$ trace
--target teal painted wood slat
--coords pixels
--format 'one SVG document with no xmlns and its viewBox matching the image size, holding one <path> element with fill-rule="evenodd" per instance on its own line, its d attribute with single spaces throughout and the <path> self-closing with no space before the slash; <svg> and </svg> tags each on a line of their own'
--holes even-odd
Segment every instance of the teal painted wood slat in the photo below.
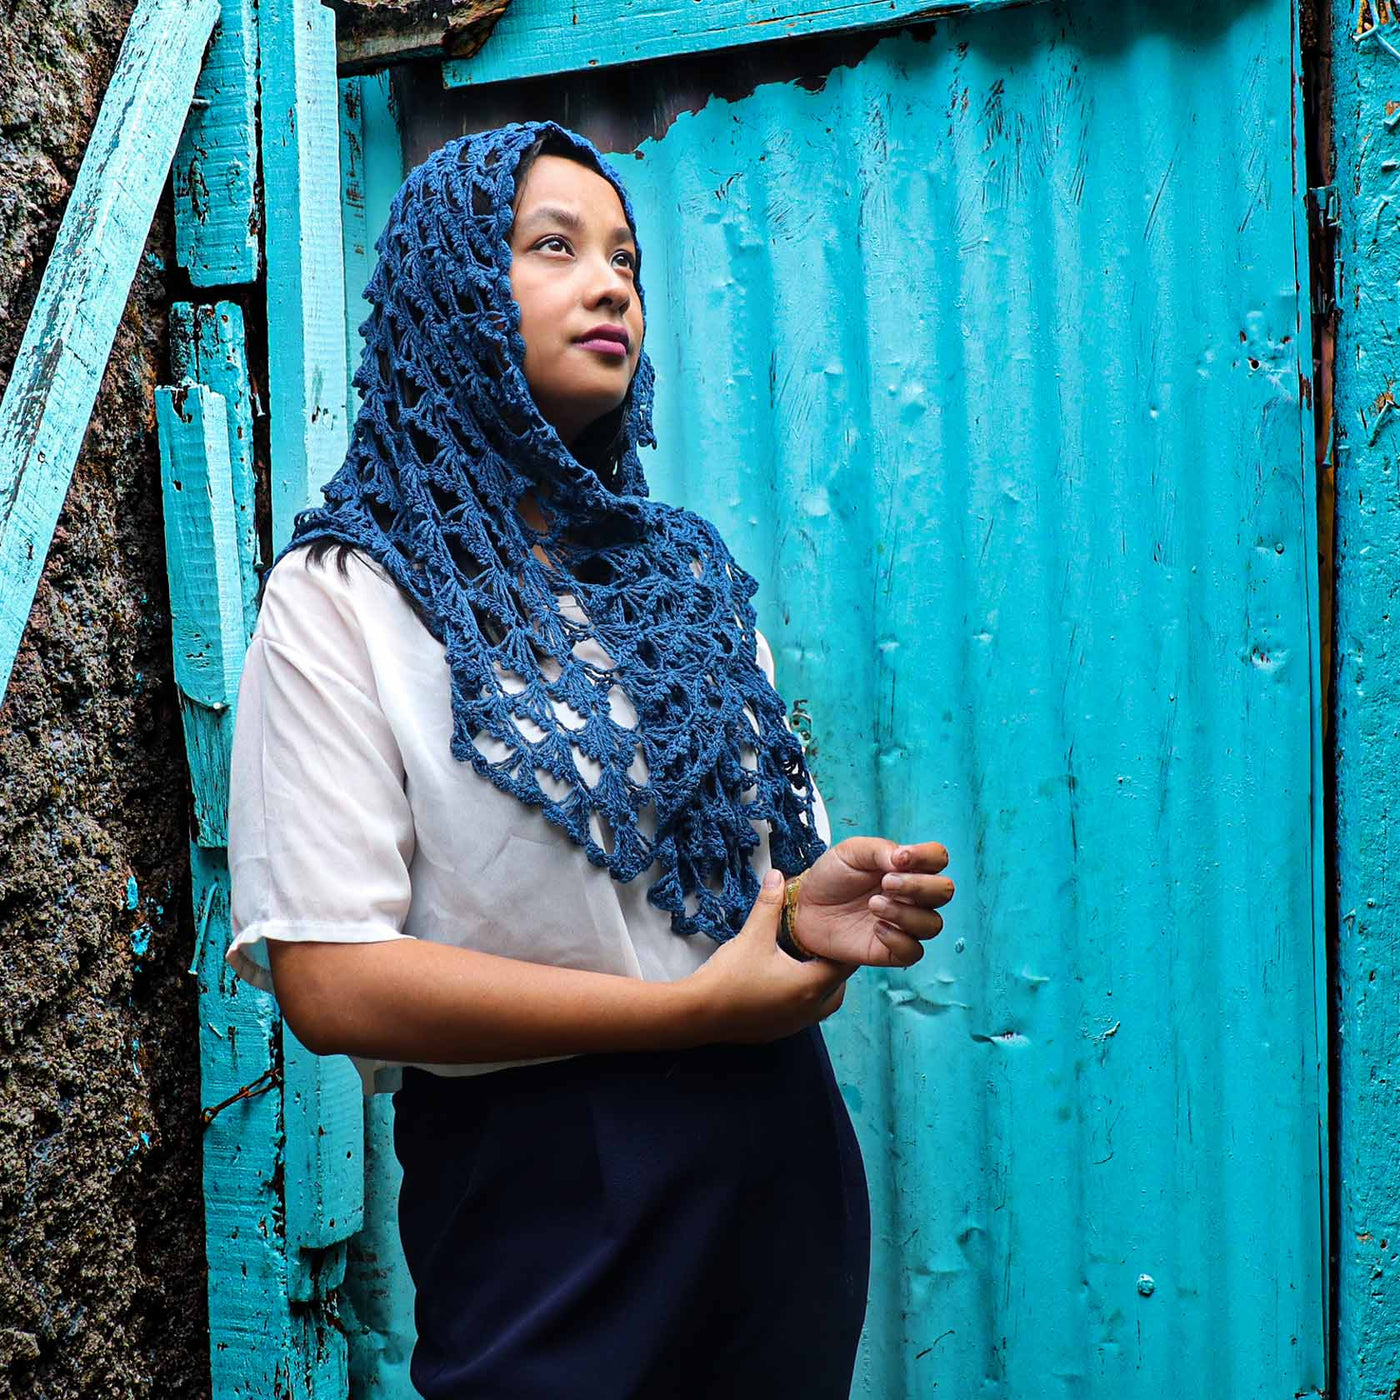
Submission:
<svg viewBox="0 0 1400 1400">
<path fill-rule="evenodd" d="M 206 1126 L 202 1145 L 209 1311 L 211 1393 L 215 1398 L 286 1394 L 285 1377 L 300 1374 L 300 1322 L 294 1326 L 286 1298 L 281 1095 L 274 1079 L 278 1057 L 276 1008 L 273 1000 L 238 980 L 223 958 L 231 936 L 227 858 L 223 847 L 190 842 L 195 951 L 190 970 L 198 979 L 201 1100 L 214 1114 Z M 231 736 L 245 639 L 231 474 L 247 473 L 249 464 L 229 458 L 222 398 L 206 387 L 189 384 L 156 390 L 175 669 L 185 714 L 191 775 L 202 826 L 223 829 L 227 803 L 227 743 Z M 265 1091 L 228 1102 L 249 1086 Z M 186 690 L 198 693 L 206 703 L 191 706 Z"/>
<path fill-rule="evenodd" d="M 333 14 L 312 0 L 269 0 L 260 11 L 262 152 L 268 218 L 266 240 L 272 523 L 274 552 L 289 538 L 295 513 L 308 505 L 342 462 L 347 445 L 344 302 L 339 190 L 339 130 Z M 344 1275 L 344 1241 L 363 1225 L 363 1097 L 358 1077 L 347 1059 L 315 1056 L 306 1050 L 283 1024 L 287 1241 L 290 1295 L 297 1300 L 324 1299 Z M 307 1355 L 316 1363 L 315 1394 L 342 1396 L 347 1365 L 344 1337 L 327 1309 L 308 1309 Z"/>
<path fill-rule="evenodd" d="M 408 1369 L 415 1339 L 414 1292 L 399 1237 L 397 1206 L 402 1173 L 393 1150 L 393 1106 L 390 1096 L 380 1094 L 364 1103 L 364 1225 L 349 1243 L 345 1279 L 341 1297 L 341 1319 L 348 1341 L 350 1386 L 357 1400 L 416 1400 Z M 341 186 L 347 340 L 347 402 L 354 413 L 360 398 L 350 381 L 359 363 L 363 340 L 357 330 L 369 308 L 362 296 L 377 259 L 374 244 L 404 174 L 398 118 L 388 72 L 340 82 Z"/>
<path fill-rule="evenodd" d="M 274 553 L 290 536 L 294 514 L 320 498 L 319 488 L 342 464 L 347 444 L 344 296 L 339 190 L 339 124 L 332 13 L 313 0 L 268 0 L 262 11 L 262 147 L 267 206 L 277 214 L 269 220 L 266 238 L 272 523 Z"/>
<path fill-rule="evenodd" d="M 1029 0 L 855 0 L 812 8 L 769 0 L 667 0 L 579 0 L 566 7 L 549 0 L 514 0 L 480 51 L 471 57 L 443 62 L 443 83 L 449 88 L 603 67 L 807 35 L 896 25 L 969 11 L 984 11 L 1037 2 Z"/>
<path fill-rule="evenodd" d="M 403 1174 L 393 1146 L 394 1105 L 389 1094 L 377 1094 L 365 1102 L 365 1223 L 349 1243 L 345 1281 L 341 1297 L 341 1319 L 348 1338 L 351 1393 L 358 1400 L 417 1400 L 418 1394 L 410 1379 L 409 1368 L 417 1333 L 414 1317 L 415 1293 L 404 1257 L 398 1225 L 398 1203 Z"/>
<path fill-rule="evenodd" d="M 1337 1257 L 1335 1393 L 1338 1400 L 1360 1400 L 1393 1395 L 1400 1371 L 1400 1201 L 1395 1168 L 1396 1048 L 1400 1033 L 1400 903 L 1389 839 L 1400 758 L 1400 661 L 1395 646 L 1396 598 L 1400 591 L 1400 517 L 1394 500 L 1400 445 L 1400 414 L 1395 395 L 1394 327 L 1400 310 L 1395 251 L 1400 219 L 1393 196 L 1400 132 L 1393 110 L 1400 69 L 1400 25 L 1377 6 L 1359 7 L 1366 22 L 1357 38 L 1358 5 L 1331 9 L 1337 235 L 1334 439 L 1336 478 L 1335 728 L 1337 901 L 1336 962 L 1337 1052 Z"/>
<path fill-rule="evenodd" d="M 205 287 L 253 282 L 259 273 L 259 210 L 256 190 L 257 166 L 256 84 L 257 80 L 257 7 L 253 0 L 220 0 L 221 11 L 172 167 L 177 263 L 186 269 L 194 286 Z"/>
<path fill-rule="evenodd" d="M 224 399 L 211 390 L 192 383 L 155 390 L 165 512 L 165 535 L 170 584 L 175 680 L 180 700 L 191 775 L 198 844 L 211 848 L 227 845 L 227 792 L 234 711 L 245 646 L 241 585 Z"/>
<path fill-rule="evenodd" d="M 275 1083 L 270 1090 L 238 1100 L 220 1111 L 205 1128 L 202 1145 L 210 1342 L 210 1392 L 214 1400 L 252 1400 L 306 1392 L 306 1386 L 288 1387 L 287 1379 L 305 1372 L 298 1353 L 303 1329 L 292 1318 L 287 1298 L 281 1179 L 281 1091 Z M 222 1104 L 250 1084 L 260 1088 L 278 1061 L 278 1019 L 274 999 L 238 979 L 223 958 L 231 938 L 227 852 L 190 843 L 196 938 L 193 972 L 198 977 L 201 1096 L 206 1109 Z"/>
<path fill-rule="evenodd" d="M 253 445 L 253 403 L 247 367 L 243 313 L 237 303 L 222 301 L 212 306 L 177 302 L 171 307 L 171 344 L 172 372 L 177 380 L 190 380 L 209 386 L 225 400 L 237 546 L 246 639 L 250 640 L 256 623 L 259 548 L 256 530 Z"/>
<path fill-rule="evenodd" d="M 121 48 L 53 247 L 0 408 L 0 699 L 4 694 L 135 271 L 197 79 L 204 47 L 217 15 L 217 0 L 140 0 Z"/>
<path fill-rule="evenodd" d="M 340 159 L 346 341 L 346 400 L 350 415 L 358 411 L 359 395 L 352 382 L 364 345 L 359 329 L 370 309 L 363 295 L 377 260 L 375 244 L 390 203 L 402 181 L 404 173 L 398 114 L 388 72 L 376 75 L 348 78 L 340 81 Z"/>
</svg>

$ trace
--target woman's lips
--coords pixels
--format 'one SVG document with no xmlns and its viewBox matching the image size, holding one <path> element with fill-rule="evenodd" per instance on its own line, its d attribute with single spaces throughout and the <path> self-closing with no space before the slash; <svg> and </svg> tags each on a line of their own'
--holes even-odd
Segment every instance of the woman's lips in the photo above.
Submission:
<svg viewBox="0 0 1400 1400">
<path fill-rule="evenodd" d="M 625 359 L 627 355 L 627 350 L 619 341 L 600 337 L 595 339 L 586 339 L 575 342 L 582 348 L 601 352 L 618 359 Z"/>
</svg>

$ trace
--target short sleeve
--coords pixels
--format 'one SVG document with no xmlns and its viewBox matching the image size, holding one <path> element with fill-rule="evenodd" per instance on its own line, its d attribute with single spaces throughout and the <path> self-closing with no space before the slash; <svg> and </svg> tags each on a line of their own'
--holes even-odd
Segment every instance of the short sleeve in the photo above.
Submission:
<svg viewBox="0 0 1400 1400">
<path fill-rule="evenodd" d="M 817 834 L 828 847 L 832 842 L 830 822 L 821 793 L 818 788 L 815 777 L 809 770 L 813 797 L 813 818 Z M 755 628 L 757 641 L 756 650 L 758 664 L 771 684 L 776 688 L 775 663 L 770 645 L 761 631 Z M 793 733 L 785 709 L 783 717 L 784 725 Z"/>
<path fill-rule="evenodd" d="M 355 612 L 352 586 L 338 576 L 334 555 L 312 566 L 300 550 L 281 561 L 268 578 L 257 629 L 248 650 L 239 689 L 230 767 L 228 829 L 232 942 L 225 959 L 242 978 L 272 991 L 265 940 L 371 942 L 401 938 L 411 899 L 409 870 L 416 842 L 399 747 L 376 697 L 372 666 Z"/>
</svg>

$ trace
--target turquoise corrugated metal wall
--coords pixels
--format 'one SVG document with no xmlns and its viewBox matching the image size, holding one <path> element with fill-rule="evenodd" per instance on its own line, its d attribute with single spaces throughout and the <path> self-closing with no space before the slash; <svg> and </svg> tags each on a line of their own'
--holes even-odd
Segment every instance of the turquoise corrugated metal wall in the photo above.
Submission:
<svg viewBox="0 0 1400 1400">
<path fill-rule="evenodd" d="M 877 1229 L 871 1304 L 856 1393 L 863 1396 L 1282 1397 L 1322 1392 L 1326 1313 L 1324 988 L 1312 419 L 1296 18 L 1289 0 L 1254 0 L 1207 13 L 1175 4 L 1060 4 L 974 16 L 859 45 L 819 83 L 765 83 L 738 100 L 713 99 L 622 156 L 644 244 L 661 448 L 647 464 L 655 493 L 711 514 L 760 583 L 759 623 L 774 642 L 782 692 L 811 714 L 812 760 L 837 830 L 944 840 L 959 887 L 945 933 L 913 971 L 861 974 L 829 1034 L 866 1153 Z M 461 112 L 434 95 L 432 141 L 458 133 Z"/>
</svg>

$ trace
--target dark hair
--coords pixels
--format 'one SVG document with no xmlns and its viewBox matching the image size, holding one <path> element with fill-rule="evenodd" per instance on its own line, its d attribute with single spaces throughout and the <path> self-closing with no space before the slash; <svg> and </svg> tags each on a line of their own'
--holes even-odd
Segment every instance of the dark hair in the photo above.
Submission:
<svg viewBox="0 0 1400 1400">
<path fill-rule="evenodd" d="M 517 204 L 529 173 L 538 155 L 555 155 L 575 160 L 598 173 L 596 165 L 588 156 L 554 132 L 546 132 L 522 152 L 517 163 L 514 176 L 515 191 L 512 208 Z"/>
<path fill-rule="evenodd" d="M 358 545 L 328 536 L 322 536 L 299 548 L 305 555 L 308 568 L 313 563 L 324 569 L 324 556 L 331 551 L 335 550 L 335 563 L 341 578 L 348 581 L 349 575 L 347 557 L 353 552 L 359 552 L 369 559 L 374 558 Z M 398 591 L 427 630 L 433 635 L 437 635 L 422 604 L 411 592 L 399 586 Z M 292 554 L 299 552 L 293 549 Z"/>
</svg>

